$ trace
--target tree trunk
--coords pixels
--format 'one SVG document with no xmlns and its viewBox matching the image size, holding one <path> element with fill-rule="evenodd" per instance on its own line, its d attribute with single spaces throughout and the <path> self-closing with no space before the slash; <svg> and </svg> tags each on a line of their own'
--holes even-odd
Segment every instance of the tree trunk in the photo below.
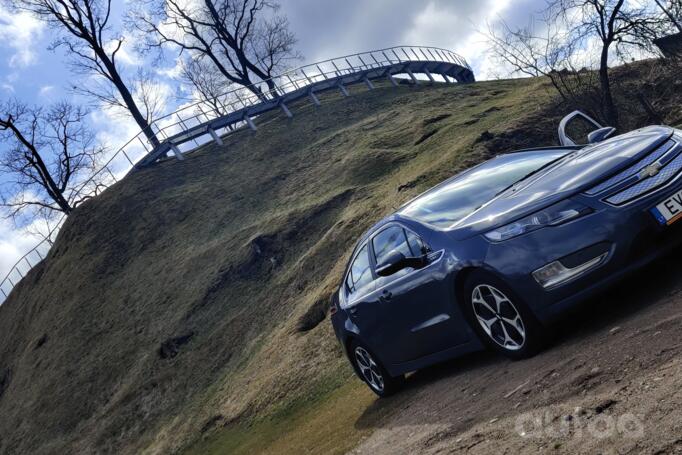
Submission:
<svg viewBox="0 0 682 455">
<path fill-rule="evenodd" d="M 147 138 L 153 148 L 159 147 L 160 143 L 147 120 L 140 111 L 132 95 L 125 84 L 113 62 L 102 48 L 91 43 L 95 51 L 107 69 L 112 82 L 115 86 L 122 98 L 126 106 L 133 118 Z"/>
<path fill-rule="evenodd" d="M 619 122 L 618 113 L 613 100 L 609 76 L 608 63 L 608 55 L 610 43 L 605 43 L 602 48 L 599 74 L 601 93 L 602 102 L 607 123 L 611 126 L 618 128 L 619 126 Z"/>
</svg>

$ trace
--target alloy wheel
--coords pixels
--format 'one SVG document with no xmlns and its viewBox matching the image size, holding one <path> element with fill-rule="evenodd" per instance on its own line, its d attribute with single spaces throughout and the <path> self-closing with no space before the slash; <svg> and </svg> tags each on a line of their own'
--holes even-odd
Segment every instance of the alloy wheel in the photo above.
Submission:
<svg viewBox="0 0 682 455">
<path fill-rule="evenodd" d="M 472 292 L 472 304 L 475 317 L 486 334 L 496 343 L 505 349 L 512 351 L 520 350 L 526 342 L 526 328 L 519 312 L 508 297 L 494 286 L 482 284 L 475 287 Z"/>
<path fill-rule="evenodd" d="M 360 371 L 368 385 L 377 391 L 382 392 L 384 388 L 384 379 L 377 364 L 367 350 L 359 346 L 355 348 L 355 355 L 356 363 Z"/>
</svg>

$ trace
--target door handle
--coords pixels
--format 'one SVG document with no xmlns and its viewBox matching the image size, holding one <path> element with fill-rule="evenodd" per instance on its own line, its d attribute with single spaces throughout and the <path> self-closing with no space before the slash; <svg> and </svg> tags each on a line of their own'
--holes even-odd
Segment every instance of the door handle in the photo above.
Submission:
<svg viewBox="0 0 682 455">
<path fill-rule="evenodd" d="M 383 302 L 387 302 L 391 300 L 392 296 L 392 294 L 390 291 L 386 290 L 385 289 L 382 293 L 381 297 L 380 295 L 380 300 Z"/>
</svg>

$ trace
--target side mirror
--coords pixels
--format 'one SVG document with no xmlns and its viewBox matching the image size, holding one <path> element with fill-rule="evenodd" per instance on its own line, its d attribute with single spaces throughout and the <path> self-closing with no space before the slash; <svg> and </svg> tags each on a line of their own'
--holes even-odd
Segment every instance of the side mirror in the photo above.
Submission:
<svg viewBox="0 0 682 455">
<path fill-rule="evenodd" d="M 604 127 L 589 133 L 588 138 L 588 143 L 593 144 L 603 141 L 612 135 L 617 129 L 613 127 Z"/>
<path fill-rule="evenodd" d="M 424 257 L 407 257 L 402 253 L 394 249 L 383 262 L 377 266 L 376 272 L 378 276 L 386 277 L 394 274 L 406 268 L 420 268 L 424 266 L 425 262 Z"/>
</svg>

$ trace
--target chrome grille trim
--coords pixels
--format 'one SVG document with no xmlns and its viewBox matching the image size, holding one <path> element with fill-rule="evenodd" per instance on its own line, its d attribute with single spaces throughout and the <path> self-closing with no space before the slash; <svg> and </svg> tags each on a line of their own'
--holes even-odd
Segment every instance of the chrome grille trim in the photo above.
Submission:
<svg viewBox="0 0 682 455">
<path fill-rule="evenodd" d="M 674 178 L 682 169 L 682 154 L 678 154 L 676 157 L 662 168 L 659 173 L 652 177 L 646 178 L 620 192 L 617 193 L 607 198 L 606 201 L 612 204 L 619 205 L 629 202 L 664 185 Z"/>
<path fill-rule="evenodd" d="M 669 154 L 672 156 L 666 156 L 678 143 L 671 139 L 646 156 L 622 171 L 599 184 L 585 191 L 585 194 L 592 195 L 598 194 L 638 174 L 643 169 L 661 159 L 662 164 L 668 163 L 674 154 Z"/>
</svg>

